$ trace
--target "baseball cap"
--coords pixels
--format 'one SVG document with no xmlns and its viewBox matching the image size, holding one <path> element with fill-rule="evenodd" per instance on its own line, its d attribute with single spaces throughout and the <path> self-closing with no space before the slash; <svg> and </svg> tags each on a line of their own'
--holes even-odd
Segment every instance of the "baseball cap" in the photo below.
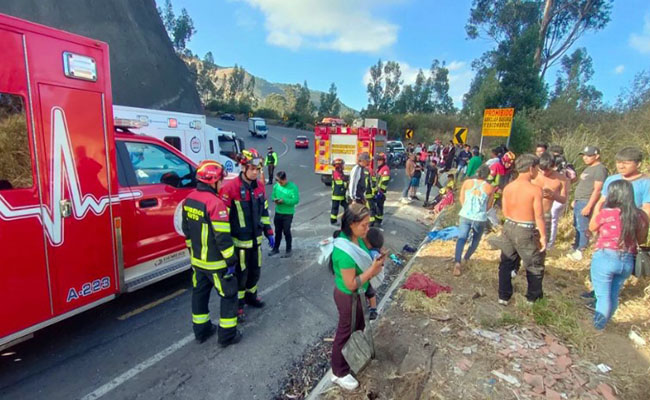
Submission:
<svg viewBox="0 0 650 400">
<path fill-rule="evenodd" d="M 370 157 L 368 153 L 367 152 L 363 152 L 359 155 L 358 160 L 361 161 L 370 161 Z"/>
<path fill-rule="evenodd" d="M 583 148 L 583 150 L 578 154 L 583 155 L 592 156 L 601 154 L 600 153 L 600 149 L 598 147 L 592 146 L 587 146 Z"/>
</svg>

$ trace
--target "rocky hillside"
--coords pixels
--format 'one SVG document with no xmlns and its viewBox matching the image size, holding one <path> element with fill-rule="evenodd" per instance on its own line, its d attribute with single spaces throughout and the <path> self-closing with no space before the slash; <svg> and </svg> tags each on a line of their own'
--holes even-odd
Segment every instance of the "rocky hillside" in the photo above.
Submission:
<svg viewBox="0 0 650 400">
<path fill-rule="evenodd" d="M 248 84 L 252 77 L 255 81 L 253 95 L 257 101 L 258 108 L 265 107 L 265 100 L 272 95 L 279 95 L 289 99 L 292 86 L 294 85 L 282 83 L 273 83 L 252 74 L 245 70 L 244 87 Z M 215 66 L 213 70 L 209 74 L 216 87 L 225 91 L 229 77 L 234 73 L 234 67 L 227 67 Z M 317 109 L 320 104 L 320 95 L 324 92 L 316 90 L 310 90 L 310 99 Z M 359 112 L 341 102 L 341 115 L 348 114 L 356 114 Z M 199 71 L 203 69 L 203 62 L 195 58 L 189 58 L 184 60 L 188 63 L 194 64 Z"/>
<path fill-rule="evenodd" d="M 176 55 L 157 11 L 154 0 L 121 0 L 99 1 L 77 0 L 1 0 L 0 5 L 0 13 L 6 14 L 107 42 L 110 47 L 110 57 L 114 104 L 197 113 L 202 113 L 201 102 L 188 69 L 184 62 Z"/>
</svg>

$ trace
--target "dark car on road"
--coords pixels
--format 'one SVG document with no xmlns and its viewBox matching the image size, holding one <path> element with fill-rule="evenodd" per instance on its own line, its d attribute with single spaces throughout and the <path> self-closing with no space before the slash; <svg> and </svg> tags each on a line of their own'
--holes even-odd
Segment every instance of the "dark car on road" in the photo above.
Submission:
<svg viewBox="0 0 650 400">
<path fill-rule="evenodd" d="M 295 140 L 295 148 L 309 148 L 309 141 L 307 137 L 305 136 L 297 136 Z"/>
<path fill-rule="evenodd" d="M 228 120 L 235 121 L 236 119 L 234 115 L 229 113 L 225 113 L 220 116 L 220 119 L 224 120 Z"/>
</svg>

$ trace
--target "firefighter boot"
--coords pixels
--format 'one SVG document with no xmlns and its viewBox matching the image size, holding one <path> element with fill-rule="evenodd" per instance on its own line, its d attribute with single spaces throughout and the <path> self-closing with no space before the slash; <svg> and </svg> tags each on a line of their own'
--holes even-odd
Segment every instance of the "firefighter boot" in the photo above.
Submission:
<svg viewBox="0 0 650 400">
<path fill-rule="evenodd" d="M 238 343 L 241 341 L 243 335 L 242 334 L 239 330 L 237 330 L 234 336 L 231 338 L 224 340 L 219 340 L 219 343 L 220 347 L 224 348 L 229 346 L 230 345 Z"/>
<path fill-rule="evenodd" d="M 262 308 L 266 305 L 265 304 L 260 297 L 256 297 L 254 294 L 250 297 L 248 292 L 247 295 L 245 299 L 245 303 L 250 306 L 256 308 Z"/>
<path fill-rule="evenodd" d="M 214 335 L 217 331 L 217 326 L 212 324 L 211 324 L 209 328 L 204 332 L 200 334 L 195 336 L 196 341 L 200 344 L 204 342 L 209 338 Z"/>
</svg>

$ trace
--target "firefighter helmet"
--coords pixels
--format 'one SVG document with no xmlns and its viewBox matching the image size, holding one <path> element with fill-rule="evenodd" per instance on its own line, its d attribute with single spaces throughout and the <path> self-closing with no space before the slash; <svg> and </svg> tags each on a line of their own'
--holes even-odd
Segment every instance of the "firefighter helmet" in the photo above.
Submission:
<svg viewBox="0 0 650 400">
<path fill-rule="evenodd" d="M 509 168 L 511 167 L 514 162 L 516 157 L 514 153 L 512 151 L 508 151 L 503 155 L 501 160 L 504 167 Z"/>
<path fill-rule="evenodd" d="M 259 154 L 255 148 L 249 148 L 251 149 L 246 149 L 242 151 L 242 153 L 238 156 L 238 160 L 242 166 L 251 165 L 255 167 L 261 168 L 263 165 L 263 158 Z"/>
<path fill-rule="evenodd" d="M 208 184 L 213 184 L 226 177 L 227 173 L 223 167 L 219 162 L 211 160 L 206 160 L 201 162 L 197 168 L 196 173 L 196 177 L 198 181 Z"/>
<path fill-rule="evenodd" d="M 386 154 L 382 152 L 381 152 L 376 155 L 376 159 L 377 161 L 382 160 L 380 161 L 386 162 Z"/>
<path fill-rule="evenodd" d="M 345 165 L 345 161 L 341 158 L 337 158 L 333 160 L 332 164 L 335 169 L 342 169 L 344 166 Z"/>
</svg>

